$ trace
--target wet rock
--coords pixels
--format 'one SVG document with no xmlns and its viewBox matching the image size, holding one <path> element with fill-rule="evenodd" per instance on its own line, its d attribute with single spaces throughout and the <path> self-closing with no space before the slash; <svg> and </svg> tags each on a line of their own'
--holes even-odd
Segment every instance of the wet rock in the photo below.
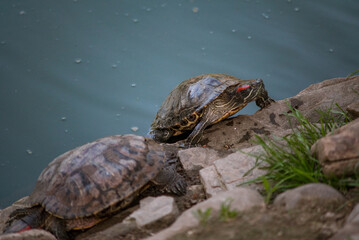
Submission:
<svg viewBox="0 0 359 240">
<path fill-rule="evenodd" d="M 313 207 L 317 207 L 325 205 L 336 204 L 344 204 L 345 200 L 344 196 L 338 191 L 332 187 L 328 185 L 319 183 L 312 183 L 308 184 L 292 189 L 280 194 L 276 197 L 274 201 L 274 205 L 278 207 L 282 207 L 287 210 L 298 209 L 303 206 L 308 206 L 308 204 Z"/>
<path fill-rule="evenodd" d="M 324 137 L 319 140 L 313 145 L 311 150 L 313 154 L 317 157 L 321 164 L 323 169 L 323 173 L 329 176 L 333 175 L 338 176 L 346 175 L 355 173 L 359 171 L 359 118 L 348 124 L 338 129 L 331 135 Z"/>
<path fill-rule="evenodd" d="M 237 188 L 241 184 L 245 182 L 256 178 L 265 174 L 265 171 L 258 169 L 258 166 L 256 166 L 256 158 L 252 155 L 256 155 L 263 151 L 262 147 L 258 146 L 254 146 L 231 154 L 224 158 L 214 161 L 213 165 L 200 170 L 200 175 L 201 181 L 204 186 L 207 197 L 210 197 L 220 192 Z M 247 186 L 257 190 L 262 188 L 261 185 L 254 184 L 246 185 Z"/>
<path fill-rule="evenodd" d="M 178 214 L 178 210 L 177 206 L 173 197 L 165 196 L 161 196 L 159 197 L 148 197 L 140 201 L 140 208 L 134 212 L 128 217 L 123 221 L 126 223 L 134 220 L 139 228 L 145 227 L 149 227 L 154 224 L 161 222 L 166 222 L 168 223 L 173 221 Z"/>
<path fill-rule="evenodd" d="M 179 233 L 186 231 L 199 225 L 199 220 L 194 213 L 200 209 L 204 211 L 209 208 L 212 209 L 211 213 L 211 217 L 218 217 L 218 213 L 220 209 L 221 204 L 229 199 L 233 200 L 231 204 L 231 210 L 235 210 L 241 212 L 247 211 L 253 208 L 257 208 L 259 210 L 265 208 L 265 204 L 263 198 L 254 190 L 246 188 L 239 188 L 224 192 L 218 194 L 213 197 L 202 202 L 187 210 L 168 228 L 159 232 L 151 237 L 147 238 L 147 240 L 158 240 L 171 239 L 171 237 Z"/>
<path fill-rule="evenodd" d="M 357 204 L 350 214 L 346 220 L 346 222 L 343 228 L 336 233 L 330 240 L 334 240 L 351 239 L 359 239 L 359 204 Z"/>
<path fill-rule="evenodd" d="M 0 235 L 0 240 L 56 240 L 55 236 L 54 236 L 50 233 L 44 230 L 34 229 L 20 233 L 16 233 Z"/>
<path fill-rule="evenodd" d="M 354 76 L 349 78 L 336 78 L 324 81 L 310 86 L 293 97 L 272 103 L 268 106 L 252 115 L 242 115 L 222 121 L 205 130 L 200 144 L 205 144 L 209 147 L 217 149 L 237 149 L 252 146 L 251 140 L 255 140 L 255 135 L 264 136 L 274 135 L 279 136 L 285 135 L 284 131 L 291 128 L 291 127 L 285 114 L 290 112 L 287 102 L 291 104 L 293 108 L 300 110 L 303 115 L 309 118 L 311 122 L 317 122 L 321 115 L 315 110 L 322 109 L 327 109 L 336 103 L 344 109 L 359 104 L 359 98 L 357 94 L 354 90 L 359 91 L 359 76 Z M 297 122 L 292 120 L 292 125 L 296 126 Z"/>
<path fill-rule="evenodd" d="M 191 148 L 183 150 L 178 151 L 178 156 L 181 162 L 184 169 L 187 170 L 198 170 L 210 165 L 216 160 L 220 158 L 219 153 L 215 150 L 209 148 L 195 147 L 196 148 Z"/>
</svg>

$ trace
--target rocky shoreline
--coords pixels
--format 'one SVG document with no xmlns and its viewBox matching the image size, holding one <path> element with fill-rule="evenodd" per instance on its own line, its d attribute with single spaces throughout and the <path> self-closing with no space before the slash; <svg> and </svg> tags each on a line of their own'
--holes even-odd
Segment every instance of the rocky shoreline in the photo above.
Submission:
<svg viewBox="0 0 359 240">
<path fill-rule="evenodd" d="M 327 174 L 351 174 L 358 171 L 359 159 L 359 75 L 348 78 L 335 78 L 311 85 L 293 97 L 278 101 L 252 115 L 241 115 L 225 120 L 206 129 L 200 147 L 180 150 L 178 154 L 182 166 L 180 170 L 186 174 L 190 186 L 185 197 L 176 197 L 165 195 L 145 197 L 138 204 L 85 232 L 78 234 L 75 239 L 146 239 L 150 240 L 167 239 L 333 239 L 359 239 L 359 192 L 358 187 L 346 195 L 325 184 L 315 183 L 301 186 L 278 195 L 271 204 L 266 204 L 263 197 L 258 193 L 262 186 L 254 184 L 243 187 L 237 187 L 242 183 L 264 174 L 263 170 L 254 168 L 257 160 L 245 153 L 257 153 L 264 150 L 252 142 L 256 135 L 263 136 L 284 136 L 292 130 L 286 115 L 290 110 L 287 103 L 298 110 L 313 122 L 317 122 L 319 118 L 317 109 L 326 109 L 337 104 L 350 114 L 354 121 L 338 130 L 331 136 L 326 137 L 319 141 L 312 150 L 317 155 Z M 18 234 L 0 235 L 0 240 L 11 239 L 55 239 L 53 235 L 43 230 L 31 230 Z M 238 213 L 239 217 L 229 222 L 218 221 L 223 203 L 230 200 L 230 209 Z M 22 206 L 22 199 L 0 212 L 0 231 L 1 233 L 10 212 Z M 208 224 L 202 224 L 201 217 L 197 213 L 204 213 L 207 209 L 211 209 Z M 248 170 L 253 169 L 249 175 Z M 292 122 L 295 128 L 296 122 Z M 241 229 L 240 233 L 235 229 Z"/>
</svg>

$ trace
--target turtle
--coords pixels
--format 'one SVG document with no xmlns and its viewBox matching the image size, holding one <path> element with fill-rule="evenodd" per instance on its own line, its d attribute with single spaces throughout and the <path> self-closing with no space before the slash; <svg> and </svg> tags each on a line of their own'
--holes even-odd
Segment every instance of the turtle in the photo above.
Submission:
<svg viewBox="0 0 359 240">
<path fill-rule="evenodd" d="M 264 86 L 262 79 L 246 80 L 241 80 L 233 76 L 224 74 L 204 74 L 189 79 L 181 83 L 171 91 L 159 109 L 151 126 L 150 134 L 153 139 L 158 142 L 169 142 L 170 138 L 175 136 L 179 136 L 188 131 L 192 131 L 185 141 L 189 146 L 197 144 L 200 140 L 205 128 L 222 120 L 236 113 L 252 101 L 256 101 L 256 104 L 262 109 L 274 101 L 268 94 Z"/>
<path fill-rule="evenodd" d="M 4 233 L 20 232 L 34 228 L 42 228 L 54 234 L 57 239 L 72 239 L 68 231 L 88 229 L 129 205 L 143 191 L 152 184 L 162 186 L 164 190 L 180 195 L 185 194 L 187 185 L 185 180 L 176 170 L 177 159 L 174 151 L 169 151 L 164 144 L 160 144 L 149 138 L 128 134 L 105 137 L 76 148 L 61 155 L 53 160 L 41 173 L 36 183 L 34 190 L 26 200 L 25 207 L 13 211 L 8 219 Z"/>
</svg>

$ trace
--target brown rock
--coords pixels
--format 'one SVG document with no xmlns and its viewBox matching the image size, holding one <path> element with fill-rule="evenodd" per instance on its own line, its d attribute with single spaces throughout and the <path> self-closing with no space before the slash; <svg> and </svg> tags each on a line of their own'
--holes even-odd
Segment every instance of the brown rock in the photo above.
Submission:
<svg viewBox="0 0 359 240">
<path fill-rule="evenodd" d="M 178 151 L 178 156 L 185 170 L 198 170 L 210 165 L 216 160 L 220 158 L 219 154 L 216 150 L 208 148 L 196 147 L 195 148 L 191 148 L 183 150 Z"/>
<path fill-rule="evenodd" d="M 351 117 L 354 119 L 355 119 L 359 118 L 359 102 L 355 102 L 351 104 L 346 108 L 346 109 Z"/>
<path fill-rule="evenodd" d="M 331 135 L 322 138 L 315 143 L 312 147 L 312 153 L 317 157 L 321 164 L 323 169 L 324 174 L 329 175 L 327 176 L 334 175 L 339 176 L 359 172 L 359 119 L 357 119 L 352 122 L 338 129 Z"/>
<path fill-rule="evenodd" d="M 345 200 L 344 196 L 334 188 L 328 185 L 319 183 L 311 183 L 313 184 L 308 184 L 292 189 L 280 194 L 275 198 L 274 203 L 275 206 L 282 207 L 288 210 L 297 209 L 301 207 L 309 204 L 314 207 L 318 207 L 323 205 L 336 204 L 344 204 Z"/>
<path fill-rule="evenodd" d="M 350 214 L 346 220 L 346 222 L 343 228 L 336 233 L 330 240 L 334 240 L 351 239 L 359 239 L 359 204 L 357 204 Z"/>
<path fill-rule="evenodd" d="M 230 148 L 235 149 L 248 147 L 254 145 L 250 141 L 255 139 L 255 135 L 264 136 L 274 135 L 283 137 L 285 130 L 292 128 L 287 119 L 286 113 L 290 112 L 287 103 L 291 104 L 293 108 L 300 110 L 303 115 L 309 118 L 311 122 L 317 122 L 320 116 L 316 110 L 321 109 L 325 110 L 332 106 L 336 103 L 344 109 L 355 104 L 359 104 L 359 98 L 357 94 L 354 90 L 359 91 L 359 76 L 354 76 L 349 78 L 336 78 L 324 81 L 310 86 L 293 97 L 272 103 L 268 106 L 252 115 L 240 115 L 236 117 L 225 120 L 205 130 L 201 143 L 216 149 L 226 149 Z M 292 121 L 293 126 L 297 125 L 296 121 Z"/>
</svg>

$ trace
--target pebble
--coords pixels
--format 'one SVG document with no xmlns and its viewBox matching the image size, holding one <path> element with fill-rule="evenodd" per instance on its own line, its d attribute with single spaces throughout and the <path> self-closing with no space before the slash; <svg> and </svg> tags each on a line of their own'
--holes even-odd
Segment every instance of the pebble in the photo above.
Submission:
<svg viewBox="0 0 359 240">
<path fill-rule="evenodd" d="M 134 132 L 136 132 L 140 129 L 137 127 L 131 127 L 131 130 Z"/>
</svg>

